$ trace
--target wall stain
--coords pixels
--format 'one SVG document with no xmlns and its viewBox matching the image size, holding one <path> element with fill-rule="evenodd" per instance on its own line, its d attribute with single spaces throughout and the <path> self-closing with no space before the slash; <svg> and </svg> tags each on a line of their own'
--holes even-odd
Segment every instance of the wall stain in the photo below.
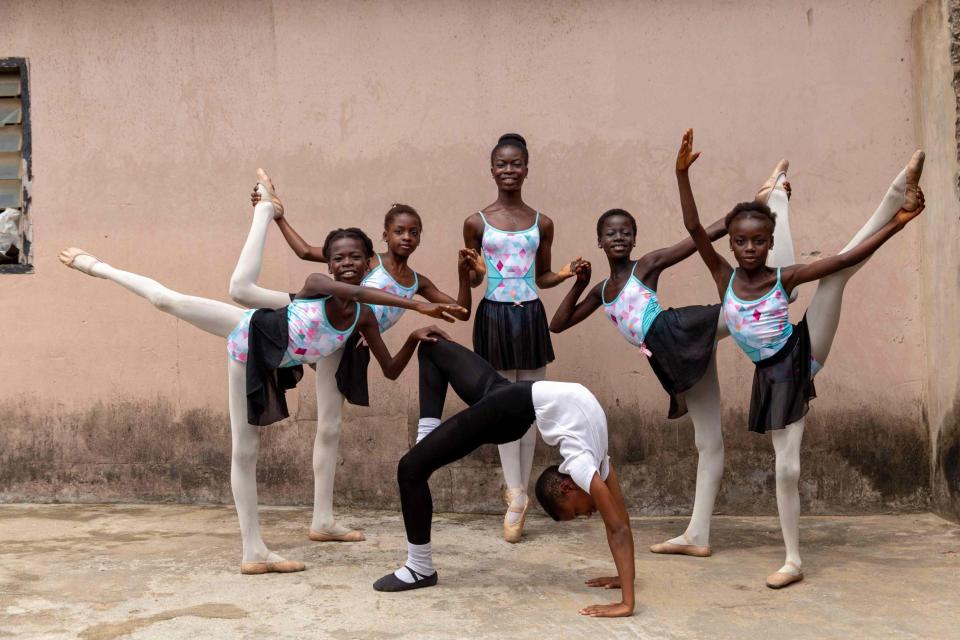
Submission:
<svg viewBox="0 0 960 640">
<path fill-rule="evenodd" d="M 9 428 L 0 431 L 0 502 L 138 502 L 231 503 L 229 422 L 225 413 L 197 408 L 177 413 L 173 402 L 159 398 L 151 400 L 123 399 L 73 411 L 36 411 L 44 404 L 24 399 L 0 404 Z M 930 502 L 930 447 L 923 428 L 910 418 L 866 409 L 855 411 L 812 412 L 808 415 L 802 457 L 801 495 L 805 513 L 861 513 L 928 509 Z M 632 512 L 647 515 L 680 515 L 690 512 L 694 495 L 697 459 L 690 418 L 667 422 L 660 407 L 623 403 L 608 410 L 610 452 Z M 397 416 L 347 408 L 341 438 L 335 494 L 338 505 L 397 509 L 396 463 L 410 445 L 408 429 L 396 429 Z M 717 513 L 775 514 L 774 457 L 770 438 L 747 432 L 744 411 L 724 412 L 725 471 L 717 504 Z M 315 421 L 291 419 L 263 429 L 258 472 L 260 499 L 263 504 L 310 505 L 313 493 L 312 451 Z M 491 445 L 436 473 L 431 481 L 437 511 L 497 513 L 503 509 L 502 473 L 496 447 Z M 938 467 L 960 503 L 958 429 L 943 430 Z M 532 480 L 547 466 L 559 461 L 558 452 L 538 439 Z"/>
</svg>

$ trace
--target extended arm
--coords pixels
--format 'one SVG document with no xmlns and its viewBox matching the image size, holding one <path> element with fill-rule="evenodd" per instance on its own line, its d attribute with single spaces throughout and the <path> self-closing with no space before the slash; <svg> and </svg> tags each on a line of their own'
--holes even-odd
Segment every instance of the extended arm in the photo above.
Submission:
<svg viewBox="0 0 960 640">
<path fill-rule="evenodd" d="M 409 362 L 416 349 L 418 342 L 435 342 L 439 339 L 450 339 L 448 335 L 438 328 L 433 326 L 421 328 L 412 332 L 396 355 L 391 355 L 383 341 L 375 316 L 368 307 L 364 307 L 361 313 L 359 329 L 374 356 L 380 365 L 385 377 L 394 381 L 402 372 Z"/>
<path fill-rule="evenodd" d="M 275 220 L 289 246 L 299 258 L 310 261 L 326 263 L 327 261 L 322 252 L 322 247 L 316 247 L 309 244 L 296 232 L 288 222 L 285 216 L 281 216 Z"/>
<path fill-rule="evenodd" d="M 716 251 L 713 247 L 711 238 L 701 224 L 689 179 L 688 169 L 699 156 L 700 152 L 693 152 L 693 130 L 688 128 L 683 137 L 676 164 L 676 170 L 684 224 L 698 252 L 711 273 L 719 291 L 729 277 L 732 270 L 729 264 Z"/>
<path fill-rule="evenodd" d="M 640 259 L 644 274 L 640 278 L 646 283 L 648 279 L 659 275 L 662 271 L 679 263 L 697 252 L 697 247 L 692 237 L 687 237 L 674 245 L 649 252 Z M 723 217 L 705 229 L 706 235 L 711 243 L 725 236 L 727 232 Z M 696 207 L 695 202 L 692 207 Z"/>
<path fill-rule="evenodd" d="M 551 264 L 552 258 L 552 243 L 554 232 L 553 221 L 547 216 L 540 214 L 540 238 L 536 258 L 536 284 L 538 288 L 543 289 L 552 288 L 574 275 L 574 265 L 579 258 L 564 265 L 558 273 L 553 272 Z"/>
<path fill-rule="evenodd" d="M 396 307 L 413 310 L 429 316 L 453 322 L 454 318 L 449 316 L 464 311 L 458 305 L 446 303 L 426 303 L 397 296 L 375 288 L 359 286 L 337 281 L 322 274 L 314 274 L 309 275 L 302 290 L 295 295 L 299 298 L 310 298 L 326 295 L 330 295 L 343 299 L 370 304 Z"/>
<path fill-rule="evenodd" d="M 589 283 L 591 268 L 589 262 L 583 262 L 576 267 L 577 277 L 575 282 L 558 307 L 550 323 L 550 332 L 559 333 L 579 323 L 588 317 L 601 306 L 601 292 L 602 284 L 595 285 L 583 300 L 578 301 Z"/>
<path fill-rule="evenodd" d="M 469 320 L 472 303 L 470 288 L 470 268 L 459 270 L 460 282 L 458 296 L 456 300 L 438 288 L 432 281 L 421 274 L 419 278 L 420 286 L 417 293 L 430 302 L 439 303 L 456 304 L 461 308 L 451 314 L 458 319 L 464 321 Z"/>
<path fill-rule="evenodd" d="M 628 515 L 615 471 L 611 465 L 606 483 L 600 479 L 599 474 L 595 474 L 591 482 L 590 493 L 605 525 L 608 543 L 617 569 L 622 598 L 620 603 L 601 605 L 592 605 L 580 610 L 581 614 L 599 617 L 619 617 L 632 615 L 635 605 L 635 574 L 633 538 Z"/>
<path fill-rule="evenodd" d="M 873 234 L 848 251 L 807 264 L 800 264 L 784 269 L 781 274 L 782 282 L 784 287 L 788 293 L 801 284 L 817 280 L 860 263 L 871 255 L 881 246 L 905 227 L 906 223 L 921 213 L 924 207 L 923 193 L 920 191 L 919 206 L 915 211 L 910 212 L 902 210 L 892 219 Z"/>
</svg>

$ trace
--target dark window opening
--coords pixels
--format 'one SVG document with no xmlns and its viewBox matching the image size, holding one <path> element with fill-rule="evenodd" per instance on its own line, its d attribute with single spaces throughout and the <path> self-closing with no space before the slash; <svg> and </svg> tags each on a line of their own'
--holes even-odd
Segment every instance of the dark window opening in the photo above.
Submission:
<svg viewBox="0 0 960 640">
<path fill-rule="evenodd" d="M 2 58 L 0 62 L 0 273 L 32 273 L 32 229 L 30 217 L 30 207 L 32 184 L 28 78 L 27 62 L 22 58 Z"/>
</svg>

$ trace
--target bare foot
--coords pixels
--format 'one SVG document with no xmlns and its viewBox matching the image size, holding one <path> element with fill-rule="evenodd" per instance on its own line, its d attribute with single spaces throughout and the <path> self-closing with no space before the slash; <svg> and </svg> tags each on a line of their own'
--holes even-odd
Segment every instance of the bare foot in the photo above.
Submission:
<svg viewBox="0 0 960 640">
<path fill-rule="evenodd" d="M 258 184 L 263 187 L 261 195 L 263 202 L 271 202 L 274 207 L 274 218 L 277 219 L 283 216 L 284 211 L 282 203 L 276 194 L 276 189 L 271 179 L 262 168 L 257 168 L 257 174 Z"/>
<path fill-rule="evenodd" d="M 102 262 L 96 257 L 81 249 L 75 247 L 71 247 L 62 250 L 58 255 L 58 259 L 66 266 L 77 270 L 87 275 L 94 276 L 92 269 L 95 265 Z"/>
<path fill-rule="evenodd" d="M 785 175 L 789 167 L 789 161 L 785 159 L 780 160 L 767 180 L 761 187 L 757 193 L 755 200 L 765 204 L 768 200 L 771 193 L 777 187 L 777 183 L 781 175 Z"/>
<path fill-rule="evenodd" d="M 924 151 L 916 150 L 906 168 L 906 186 L 904 203 L 901 208 L 905 211 L 912 212 L 921 206 L 922 200 L 919 189 L 919 180 L 922 173 L 925 157 Z"/>
</svg>

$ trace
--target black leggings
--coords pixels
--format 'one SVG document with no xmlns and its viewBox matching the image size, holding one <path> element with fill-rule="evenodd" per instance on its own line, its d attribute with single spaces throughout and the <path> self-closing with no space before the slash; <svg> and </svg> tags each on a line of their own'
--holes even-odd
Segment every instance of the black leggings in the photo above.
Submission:
<svg viewBox="0 0 960 640">
<path fill-rule="evenodd" d="M 398 479 L 404 521 L 408 542 L 419 545 L 429 543 L 433 508 L 428 481 L 434 471 L 464 457 L 484 444 L 501 444 L 514 441 L 523 436 L 535 418 L 530 381 L 511 383 L 497 373 L 484 359 L 455 342 L 440 340 L 435 343 L 420 343 L 419 350 L 421 417 L 440 418 L 448 383 L 469 407 L 441 424 L 402 457 L 398 466 Z"/>
</svg>

